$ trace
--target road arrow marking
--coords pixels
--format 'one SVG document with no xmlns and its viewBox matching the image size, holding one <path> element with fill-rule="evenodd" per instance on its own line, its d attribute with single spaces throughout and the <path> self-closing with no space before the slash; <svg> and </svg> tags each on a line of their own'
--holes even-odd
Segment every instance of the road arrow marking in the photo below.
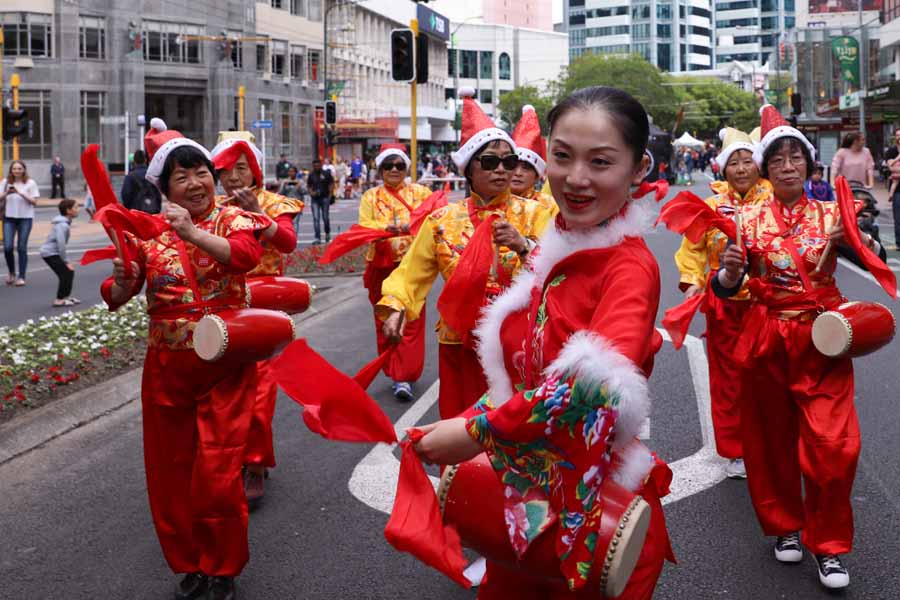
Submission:
<svg viewBox="0 0 900 600">
<path fill-rule="evenodd" d="M 668 504 L 710 488 L 725 479 L 726 460 L 716 455 L 711 412 L 708 365 L 702 341 L 690 334 L 685 340 L 692 380 L 698 407 L 703 443 L 703 447 L 693 455 L 678 460 L 670 464 L 674 474 L 670 494 L 663 499 L 663 504 Z M 370 507 L 387 514 L 392 510 L 399 472 L 399 460 L 394 456 L 392 446 L 378 443 L 355 467 L 348 483 L 349 490 L 353 496 Z M 398 438 L 404 438 L 407 428 L 415 426 L 437 401 L 439 385 L 437 379 L 420 398 L 402 415 L 395 425 Z M 645 439 L 649 438 L 650 425 L 648 419 L 642 428 L 640 438 Z M 672 341 L 666 331 L 658 329 L 666 341 Z M 433 475 L 430 479 L 436 490 L 439 480 Z"/>
</svg>

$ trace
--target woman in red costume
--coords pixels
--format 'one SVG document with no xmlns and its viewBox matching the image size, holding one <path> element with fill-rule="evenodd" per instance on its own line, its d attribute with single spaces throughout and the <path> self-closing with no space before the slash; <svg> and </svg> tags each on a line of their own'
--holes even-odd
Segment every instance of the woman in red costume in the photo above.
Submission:
<svg viewBox="0 0 900 600">
<path fill-rule="evenodd" d="M 472 333 L 481 307 L 509 285 L 549 220 L 551 213 L 537 202 L 512 195 L 509 190 L 511 173 L 518 163 L 514 142 L 505 131 L 496 127 L 474 100 L 474 89 L 460 89 L 463 103 L 461 146 L 451 157 L 466 176 L 472 193 L 465 202 L 450 204 L 433 212 L 425 221 L 399 265 L 382 284 L 382 298 L 375 307 L 375 315 L 384 322 L 384 333 L 390 340 L 402 340 L 405 322 L 418 319 L 438 272 L 447 280 L 438 303 L 441 318 L 438 324 L 440 392 L 439 407 L 442 418 L 454 416 L 475 403 L 487 387 L 473 345 Z M 487 258 L 486 263 L 470 260 L 476 256 Z"/>
<path fill-rule="evenodd" d="M 169 201 L 163 216 L 171 227 L 151 240 L 129 239 L 133 259 L 128 270 L 121 259 L 115 259 L 113 275 L 103 283 L 100 292 L 112 311 L 140 292 L 145 280 L 150 326 L 141 388 L 147 486 L 154 523 L 165 558 L 173 572 L 186 574 L 176 589 L 176 599 L 233 600 L 236 596 L 234 580 L 248 560 L 248 510 L 240 476 L 255 390 L 255 365 L 251 363 L 203 362 L 192 349 L 192 331 L 203 314 L 245 306 L 245 273 L 255 267 L 263 253 L 258 238 L 277 227 L 268 217 L 245 212 L 235 207 L 219 207 L 214 203 L 215 175 L 207 149 L 154 121 L 145 141 L 151 161 L 146 175 Z"/>
<path fill-rule="evenodd" d="M 725 472 L 732 478 L 746 478 L 742 457 L 740 419 L 738 400 L 739 369 L 733 358 L 734 345 L 741 321 L 748 306 L 749 293 L 745 288 L 730 299 L 719 299 L 707 285 L 710 273 L 716 273 L 721 263 L 721 258 L 729 242 L 727 236 L 716 229 L 711 227 L 696 244 L 685 238 L 675 256 L 675 262 L 680 274 L 679 286 L 686 300 L 703 293 L 707 326 L 706 332 L 713 425 L 718 455 L 730 460 Z M 748 135 L 734 128 L 725 128 L 719 133 L 724 145 L 715 160 L 726 180 L 710 184 L 715 194 L 704 201 L 720 215 L 731 219 L 739 206 L 757 204 L 771 197 L 771 184 L 760 176 L 752 155 L 755 145 Z"/>
<path fill-rule="evenodd" d="M 775 195 L 765 203 L 741 208 L 743 250 L 734 244 L 725 251 L 723 267 L 712 281 L 716 294 L 726 298 L 740 290 L 748 257 L 751 306 L 737 343 L 735 357 L 742 367 L 740 402 L 744 456 L 751 499 L 765 535 L 777 537 L 774 549 L 776 560 L 789 563 L 801 562 L 805 545 L 816 557 L 820 582 L 829 589 L 849 586 L 849 575 L 839 556 L 852 550 L 853 528 L 851 492 L 860 450 L 860 432 L 854 404 L 853 366 L 849 358 L 828 358 L 818 352 L 810 341 L 814 317 L 843 303 L 834 278 L 836 259 L 830 256 L 820 271 L 817 267 L 830 239 L 841 244 L 845 238 L 837 202 L 808 201 L 803 186 L 813 166 L 814 148 L 799 131 L 788 125 L 773 106 L 763 107 L 762 139 L 754 155 L 763 175 L 771 181 Z M 877 243 L 864 233 L 861 237 L 878 253 Z"/>
<path fill-rule="evenodd" d="M 649 411 L 647 379 L 662 341 L 655 328 L 660 289 L 658 265 L 641 236 L 652 229 L 653 207 L 630 199 L 631 186 L 641 183 L 649 164 L 643 153 L 650 129 L 644 108 L 628 94 L 610 87 L 582 88 L 558 104 L 551 112 L 547 174 L 560 210 L 555 225 L 540 238 L 535 254 L 510 288 L 491 305 L 477 331 L 480 359 L 491 388 L 478 404 L 457 417 L 423 427 L 426 434 L 415 448 L 425 460 L 443 464 L 460 463 L 486 451 L 504 487 L 505 511 L 512 547 L 520 557 L 538 536 L 554 536 L 562 578 L 554 584 L 488 561 L 486 577 L 479 590 L 478 599 L 601 598 L 601 591 L 592 585 L 600 568 L 594 543 L 604 503 L 598 492 L 605 477 L 641 494 L 652 507 L 651 525 L 636 568 L 620 598 L 650 599 L 666 557 L 671 555 L 660 498 L 667 493 L 672 471 L 635 438 Z"/>
<path fill-rule="evenodd" d="M 292 253 L 296 246 L 296 236 L 293 223 L 294 217 L 302 212 L 304 205 L 301 201 L 265 190 L 261 167 L 262 153 L 253 142 L 253 136 L 248 132 L 228 132 L 232 137 L 220 140 L 211 153 L 218 177 L 226 196 L 216 199 L 219 204 L 231 204 L 251 213 L 266 215 L 275 221 L 277 228 L 271 235 L 267 233 L 262 236 L 263 255 L 257 266 L 247 274 L 248 278 L 263 276 L 279 276 L 284 274 L 284 254 Z M 264 497 L 264 481 L 269 469 L 275 466 L 272 426 L 277 396 L 277 386 L 271 375 L 270 360 L 256 362 L 256 395 L 246 447 L 244 475 L 244 486 L 250 508 L 255 508 Z"/>
</svg>

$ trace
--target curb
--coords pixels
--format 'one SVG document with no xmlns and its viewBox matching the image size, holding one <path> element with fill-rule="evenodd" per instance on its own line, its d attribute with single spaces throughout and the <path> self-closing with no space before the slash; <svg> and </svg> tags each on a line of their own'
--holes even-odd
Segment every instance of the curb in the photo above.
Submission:
<svg viewBox="0 0 900 600">
<path fill-rule="evenodd" d="M 107 381 L 78 391 L 0 426 L 0 466 L 56 438 L 114 412 L 140 399 L 142 368 L 136 368 Z M 312 319 L 319 318 L 355 297 L 361 289 L 357 277 L 332 287 L 314 296 L 314 300 L 321 308 L 311 305 L 309 309 L 294 318 L 296 324 L 300 325 Z"/>
</svg>

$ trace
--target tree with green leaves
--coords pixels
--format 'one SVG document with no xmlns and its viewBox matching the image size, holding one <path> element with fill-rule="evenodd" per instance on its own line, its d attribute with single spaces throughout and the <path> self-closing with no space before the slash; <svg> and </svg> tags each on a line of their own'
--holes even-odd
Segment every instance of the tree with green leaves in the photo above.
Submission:
<svg viewBox="0 0 900 600">
<path fill-rule="evenodd" d="M 668 77 L 675 86 L 678 104 L 686 109 L 679 129 L 690 131 L 696 138 L 716 138 L 720 129 L 724 126 L 730 126 L 748 132 L 759 124 L 758 101 L 751 92 L 747 92 L 732 84 L 710 77 Z"/>
<path fill-rule="evenodd" d="M 501 95 L 498 104 L 499 110 L 503 118 L 511 128 L 517 123 L 522 113 L 522 107 L 530 104 L 534 107 L 540 121 L 542 133 L 548 135 L 547 114 L 555 102 L 553 97 L 546 91 L 541 91 L 536 86 L 526 85 L 514 89 Z"/>
</svg>

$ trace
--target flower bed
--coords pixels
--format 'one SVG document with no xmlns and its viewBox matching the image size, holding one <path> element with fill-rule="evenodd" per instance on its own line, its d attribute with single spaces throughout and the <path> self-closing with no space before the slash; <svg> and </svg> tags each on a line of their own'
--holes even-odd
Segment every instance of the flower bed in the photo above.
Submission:
<svg viewBox="0 0 900 600">
<path fill-rule="evenodd" d="M 365 268 L 365 258 L 368 248 L 367 244 L 344 255 L 333 262 L 326 265 L 317 264 L 319 259 L 325 251 L 326 245 L 312 245 L 299 248 L 289 255 L 285 255 L 285 270 L 287 275 L 304 275 L 318 273 L 323 274 L 362 273 Z"/>
<path fill-rule="evenodd" d="M 140 365 L 144 354 L 148 319 L 144 297 L 137 297 L 114 313 L 109 312 L 104 305 L 98 305 L 80 312 L 68 312 L 48 318 L 30 319 L 18 327 L 0 327 L 0 422 L 9 420 L 17 414 L 84 387 L 95 384 L 123 371 Z"/>
</svg>

